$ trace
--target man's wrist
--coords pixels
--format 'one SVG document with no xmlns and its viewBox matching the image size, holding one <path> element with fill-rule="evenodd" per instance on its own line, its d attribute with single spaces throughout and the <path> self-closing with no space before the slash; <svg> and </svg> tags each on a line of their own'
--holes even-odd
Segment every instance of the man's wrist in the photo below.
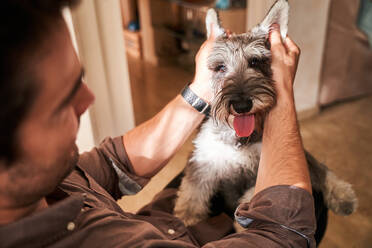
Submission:
<svg viewBox="0 0 372 248">
<path fill-rule="evenodd" d="M 283 118 L 287 119 L 297 120 L 297 116 L 294 98 L 293 94 L 287 94 L 278 96 L 277 99 L 276 105 L 269 111 L 267 118 L 270 119 L 275 119 L 274 123 L 281 122 L 279 121 Z M 270 121 L 266 122 L 265 123 L 265 127 L 267 123 L 268 125 Z"/>
<path fill-rule="evenodd" d="M 277 103 L 276 105 L 280 107 L 284 107 L 288 108 L 291 107 L 295 107 L 295 102 L 294 97 L 293 95 L 289 95 L 283 96 L 283 95 L 277 98 Z"/>
<path fill-rule="evenodd" d="M 281 86 L 283 87 L 276 87 L 277 103 L 277 105 L 295 105 L 295 101 L 294 96 L 293 86 L 289 86 L 287 87 Z"/>
<path fill-rule="evenodd" d="M 210 83 L 201 83 L 193 81 L 189 86 L 189 87 L 197 96 L 205 101 L 205 102 L 210 103 L 211 103 L 213 97 L 212 90 L 209 84 Z"/>
<path fill-rule="evenodd" d="M 187 84 L 181 92 L 181 95 L 188 104 L 189 104 L 195 109 L 199 112 L 207 116 L 208 116 L 211 108 L 209 103 L 205 101 L 192 90 L 190 88 Z"/>
</svg>

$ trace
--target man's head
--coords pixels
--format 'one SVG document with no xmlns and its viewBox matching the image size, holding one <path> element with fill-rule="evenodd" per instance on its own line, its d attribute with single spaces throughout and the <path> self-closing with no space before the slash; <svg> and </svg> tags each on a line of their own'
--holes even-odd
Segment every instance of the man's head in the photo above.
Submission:
<svg viewBox="0 0 372 248">
<path fill-rule="evenodd" d="M 65 7 L 74 5 L 77 0 L 3 0 L 2 5 L 2 15 L 0 15 L 0 109 L 0 207 L 16 207 L 33 203 L 52 191 L 59 182 L 70 172 L 77 161 L 78 153 L 75 143 L 80 116 L 92 102 L 94 97 L 83 82 L 83 71 L 73 48 L 67 28 L 60 11 Z"/>
</svg>

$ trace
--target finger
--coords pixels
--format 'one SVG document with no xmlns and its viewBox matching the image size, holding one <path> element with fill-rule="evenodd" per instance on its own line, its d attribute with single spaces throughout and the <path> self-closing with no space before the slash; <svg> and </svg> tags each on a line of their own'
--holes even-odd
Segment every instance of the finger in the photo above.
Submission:
<svg viewBox="0 0 372 248">
<path fill-rule="evenodd" d="M 287 36 L 285 40 L 284 45 L 286 46 L 287 50 L 290 55 L 294 55 L 299 56 L 300 54 L 300 50 L 296 43 L 289 37 Z"/>
<path fill-rule="evenodd" d="M 231 30 L 227 29 L 226 28 L 225 32 L 228 37 L 230 37 L 232 34 Z"/>
<path fill-rule="evenodd" d="M 269 37 L 272 53 L 279 52 L 285 53 L 285 48 L 282 42 L 280 33 L 280 29 L 278 24 L 273 24 L 270 29 Z"/>
</svg>

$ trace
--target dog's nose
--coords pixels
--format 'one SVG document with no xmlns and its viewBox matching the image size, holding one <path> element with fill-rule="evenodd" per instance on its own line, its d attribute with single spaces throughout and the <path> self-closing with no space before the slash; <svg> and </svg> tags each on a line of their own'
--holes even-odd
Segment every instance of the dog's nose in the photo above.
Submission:
<svg viewBox="0 0 372 248">
<path fill-rule="evenodd" d="M 251 99 L 247 99 L 249 100 L 241 101 L 232 101 L 231 103 L 235 111 L 240 114 L 243 113 L 249 112 L 252 109 L 253 103 Z"/>
</svg>

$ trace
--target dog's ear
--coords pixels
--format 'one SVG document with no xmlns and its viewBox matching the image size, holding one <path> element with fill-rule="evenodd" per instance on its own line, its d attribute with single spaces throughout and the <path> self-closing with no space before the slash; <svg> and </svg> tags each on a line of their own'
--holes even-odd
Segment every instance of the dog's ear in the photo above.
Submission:
<svg viewBox="0 0 372 248">
<path fill-rule="evenodd" d="M 220 24 L 217 13 L 216 12 L 214 9 L 209 9 L 206 16 L 206 25 L 207 33 L 207 37 L 208 39 L 213 32 L 214 37 L 217 37 L 221 35 L 225 34 L 225 30 L 220 26 Z"/>
<path fill-rule="evenodd" d="M 275 23 L 280 25 L 280 32 L 283 39 L 287 36 L 288 27 L 289 7 L 288 0 L 277 0 L 271 8 L 266 16 L 262 22 L 252 29 L 252 33 L 261 34 L 268 34 L 270 30 L 270 26 Z"/>
</svg>

